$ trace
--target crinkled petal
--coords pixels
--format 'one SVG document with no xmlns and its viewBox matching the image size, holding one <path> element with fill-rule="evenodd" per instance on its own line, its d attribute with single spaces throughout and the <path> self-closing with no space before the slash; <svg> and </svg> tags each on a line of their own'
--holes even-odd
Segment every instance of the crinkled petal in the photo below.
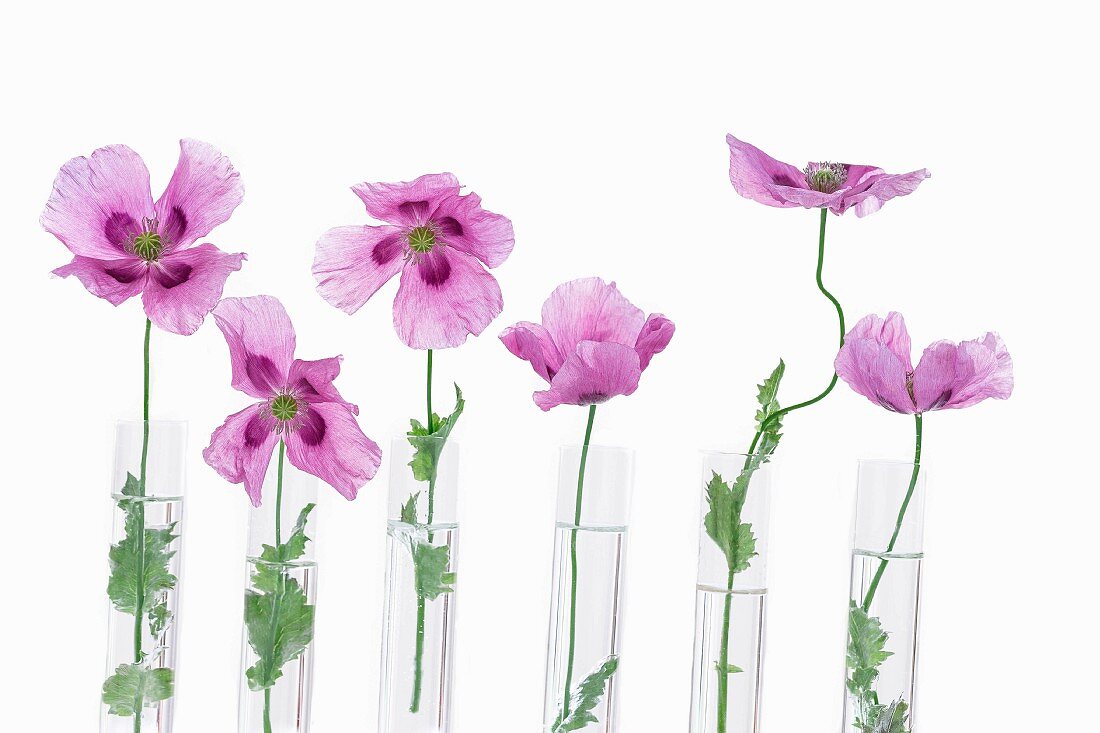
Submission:
<svg viewBox="0 0 1100 733">
<path fill-rule="evenodd" d="M 400 228 L 393 226 L 346 226 L 330 229 L 318 241 L 312 270 L 318 285 L 318 291 L 326 301 L 348 313 L 353 313 L 361 307 L 388 281 L 400 271 L 404 263 L 404 236 Z"/>
<path fill-rule="evenodd" d="M 166 251 L 181 249 L 190 245 L 227 220 L 243 199 L 243 188 L 239 174 L 228 159 L 216 148 L 204 142 L 184 138 L 180 143 L 181 151 L 177 166 L 166 189 L 155 205 L 160 232 L 166 244 Z"/>
<path fill-rule="evenodd" d="M 579 344 L 575 352 L 567 358 L 561 368 L 551 381 L 550 389 L 534 393 L 533 400 L 544 412 L 560 404 L 584 405 L 600 404 L 618 395 L 629 395 L 637 389 L 641 373 L 640 359 L 637 350 L 616 343 L 585 341 Z"/>
<path fill-rule="evenodd" d="M 476 257 L 489 267 L 494 268 L 502 264 L 510 254 L 514 245 L 514 235 L 511 221 L 507 217 L 482 209 L 480 197 L 473 193 L 463 196 L 453 196 L 442 199 L 431 216 L 431 223 L 439 232 L 439 236 L 442 241 L 458 250 Z"/>
<path fill-rule="evenodd" d="M 289 371 L 288 386 L 294 396 L 309 403 L 330 402 L 342 405 L 358 416 L 358 407 L 344 399 L 334 385 L 333 382 L 340 372 L 342 356 L 316 360 L 294 360 Z"/>
<path fill-rule="evenodd" d="M 931 176 L 925 168 L 905 174 L 884 174 L 875 176 L 869 181 L 869 185 L 862 186 L 860 190 L 846 193 L 839 206 L 833 209 L 834 213 L 841 214 L 849 208 L 854 207 L 857 218 L 876 212 L 887 201 L 895 197 L 907 195 L 914 192 L 923 180 Z"/>
<path fill-rule="evenodd" d="M 966 341 L 958 344 L 958 354 L 955 366 L 955 379 L 953 391 L 943 407 L 949 409 L 969 407 L 988 398 L 1005 399 L 1011 396 L 1014 386 L 1014 379 L 1012 359 L 999 335 L 990 331 L 983 339 Z"/>
<path fill-rule="evenodd" d="M 728 134 L 726 139 L 731 152 L 729 176 L 735 191 L 744 197 L 769 206 L 786 208 L 804 204 L 792 201 L 790 192 L 795 189 L 806 190 L 804 173 L 793 166 L 776 160 L 755 147 Z"/>
<path fill-rule="evenodd" d="M 369 214 L 375 218 L 388 223 L 409 227 L 417 226 L 426 223 L 430 215 L 444 198 L 459 195 L 460 185 L 456 177 L 449 173 L 423 175 L 411 182 L 385 183 L 363 183 L 353 186 L 353 190 L 364 203 Z"/>
<path fill-rule="evenodd" d="M 903 315 L 897 312 L 890 312 L 885 319 L 873 314 L 864 317 L 853 327 L 845 337 L 845 341 L 856 339 L 871 340 L 893 352 L 908 373 L 913 371 L 911 359 L 911 340 L 907 330 Z"/>
<path fill-rule="evenodd" d="M 646 370 L 653 356 L 663 351 L 671 340 L 675 331 L 675 326 L 672 321 L 661 314 L 655 313 L 648 317 L 638 336 L 635 346 L 640 358 L 640 370 Z"/>
<path fill-rule="evenodd" d="M 884 408 L 897 412 L 911 414 L 916 411 L 906 385 L 907 367 L 887 346 L 873 339 L 861 338 L 850 333 L 834 362 L 835 371 L 852 389 Z"/>
<path fill-rule="evenodd" d="M 226 339 L 230 354 L 233 387 L 254 397 L 268 398 L 286 386 L 295 348 L 295 334 L 291 321 L 280 301 L 272 296 L 262 295 L 243 298 L 225 298 L 213 311 L 214 318 Z"/>
<path fill-rule="evenodd" d="M 562 355 L 575 353 L 578 344 L 583 341 L 613 342 L 634 348 L 645 319 L 643 311 L 630 303 L 618 290 L 614 282 L 608 284 L 596 276 L 574 280 L 558 286 L 542 306 L 542 321 Z"/>
<path fill-rule="evenodd" d="M 138 154 L 125 145 L 112 145 L 95 150 L 90 157 L 73 158 L 63 165 L 55 180 L 51 194 L 40 220 L 45 229 L 59 238 L 73 254 L 97 259 L 112 260 L 121 258 L 130 238 L 141 231 L 141 219 L 154 213 L 147 168 Z"/>
<path fill-rule="evenodd" d="M 952 341 L 939 341 L 926 348 L 913 373 L 912 381 L 914 398 L 918 412 L 942 409 L 952 396 L 955 387 L 956 367 L 958 348 Z"/>
<path fill-rule="evenodd" d="M 561 367 L 563 359 L 548 331 L 540 324 L 528 322 L 519 322 L 503 331 L 500 336 L 501 341 L 512 354 L 529 362 L 539 375 L 549 383 Z"/>
<path fill-rule="evenodd" d="M 116 306 L 141 292 L 144 286 L 148 267 L 144 261 L 137 257 L 128 257 L 123 259 L 101 260 L 77 255 L 69 264 L 53 270 L 53 274 L 63 277 L 76 276 L 92 295 L 105 299 Z"/>
<path fill-rule="evenodd" d="M 501 291 L 495 279 L 476 258 L 448 247 L 437 247 L 414 263 L 405 266 L 394 303 L 394 325 L 401 339 L 410 347 L 420 349 L 446 348 L 461 345 L 469 335 L 479 335 L 501 311 L 503 306 Z"/>
<path fill-rule="evenodd" d="M 207 463 L 227 480 L 233 483 L 244 483 L 245 489 L 254 506 L 260 506 L 263 483 L 273 452 L 278 440 L 275 430 L 277 422 L 263 404 L 257 404 L 229 416 L 222 425 L 213 432 L 209 445 L 203 450 L 203 456 Z"/>
<path fill-rule="evenodd" d="M 353 415 L 345 406 L 329 403 L 311 403 L 295 428 L 286 438 L 287 456 L 293 465 L 323 480 L 349 500 L 354 499 L 359 489 L 375 475 L 381 460 L 380 447 L 364 434 Z"/>
<path fill-rule="evenodd" d="M 143 294 L 143 302 L 147 316 L 159 327 L 170 332 L 185 335 L 193 334 L 202 324 L 206 316 L 219 304 L 227 278 L 231 273 L 240 269 L 246 257 L 243 253 L 231 254 L 222 252 L 210 243 L 168 253 L 151 265 Z"/>
</svg>

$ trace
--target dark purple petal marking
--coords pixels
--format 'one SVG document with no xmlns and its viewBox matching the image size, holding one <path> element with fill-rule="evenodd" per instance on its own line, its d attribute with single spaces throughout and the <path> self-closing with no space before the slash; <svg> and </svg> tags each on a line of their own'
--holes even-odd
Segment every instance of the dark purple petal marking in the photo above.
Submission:
<svg viewBox="0 0 1100 733">
<path fill-rule="evenodd" d="M 130 238 L 140 230 L 137 223 L 130 215 L 123 212 L 113 212 L 105 221 L 103 227 L 104 234 L 111 243 L 120 249 L 124 249 Z"/>
<path fill-rule="evenodd" d="M 192 266 L 181 263 L 173 263 L 169 261 L 162 261 L 151 267 L 152 275 L 159 285 L 166 289 L 171 289 L 180 285 L 188 281 L 192 273 Z"/>
<path fill-rule="evenodd" d="M 928 411 L 941 409 L 946 404 L 949 402 L 953 394 L 953 389 L 948 388 L 935 400 L 927 407 Z"/>
<path fill-rule="evenodd" d="M 244 433 L 244 438 L 246 446 L 253 448 L 260 446 L 267 438 L 271 431 L 271 427 L 265 423 L 261 409 L 257 409 L 246 425 Z"/>
<path fill-rule="evenodd" d="M 773 184 L 791 187 L 799 187 L 799 184 L 794 181 L 787 173 L 779 173 L 772 176 Z"/>
<path fill-rule="evenodd" d="M 299 425 L 297 430 L 297 434 L 305 444 L 312 447 L 320 444 L 324 439 L 327 429 L 324 418 L 315 410 L 307 410 L 301 417 Z"/>
<path fill-rule="evenodd" d="M 303 400 L 307 402 L 314 401 L 321 396 L 319 392 L 306 377 L 301 377 L 292 387 L 292 391 L 295 397 Z"/>
<path fill-rule="evenodd" d="M 188 226 L 188 220 L 186 215 L 179 206 L 172 206 L 165 220 L 162 224 L 162 233 L 168 242 L 178 242 L 182 241 Z"/>
<path fill-rule="evenodd" d="M 282 376 L 273 361 L 265 356 L 249 353 L 245 354 L 245 369 L 248 379 L 258 388 L 274 393 L 282 380 Z"/>
<path fill-rule="evenodd" d="M 584 405 L 599 404 L 606 402 L 610 399 L 610 396 L 599 392 L 594 392 L 592 393 L 586 393 L 579 396 L 578 401 L 579 403 Z"/>
<path fill-rule="evenodd" d="M 438 288 L 445 284 L 451 277 L 451 265 L 445 257 L 441 256 L 429 256 L 421 260 L 417 267 L 417 273 L 425 284 L 430 287 Z"/>
<path fill-rule="evenodd" d="M 395 234 L 382 239 L 375 245 L 371 251 L 371 259 L 376 265 L 381 266 L 390 262 L 400 255 L 402 251 L 401 238 L 399 234 Z"/>
<path fill-rule="evenodd" d="M 428 213 L 429 202 L 424 200 L 410 201 L 402 203 L 397 207 L 403 216 L 414 220 L 418 222 L 424 221 Z"/>
<path fill-rule="evenodd" d="M 453 217 L 448 216 L 442 218 L 436 222 L 436 225 L 443 235 L 462 236 L 464 229 L 460 222 Z"/>
<path fill-rule="evenodd" d="M 143 272 L 141 267 L 127 267 L 125 268 L 105 268 L 104 272 L 121 284 L 128 284 L 133 282 L 140 278 Z"/>
</svg>

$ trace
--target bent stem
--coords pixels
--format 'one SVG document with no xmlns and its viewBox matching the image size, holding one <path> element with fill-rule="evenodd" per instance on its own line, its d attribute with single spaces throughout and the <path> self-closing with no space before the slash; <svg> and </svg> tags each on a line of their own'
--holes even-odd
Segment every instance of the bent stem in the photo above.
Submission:
<svg viewBox="0 0 1100 733">
<path fill-rule="evenodd" d="M 146 496 L 147 463 L 150 433 L 150 356 L 151 320 L 147 318 L 145 323 L 143 357 L 143 436 L 139 474 L 139 496 Z M 137 516 L 139 531 L 136 538 L 138 563 L 138 578 L 144 577 L 145 573 L 144 565 L 145 555 L 144 545 L 145 535 L 145 504 L 139 500 L 134 503 L 134 510 Z M 134 657 L 135 664 L 141 663 L 144 657 L 142 646 L 144 602 L 143 595 L 139 594 L 135 612 L 133 639 Z M 134 732 L 139 733 L 141 729 L 141 710 L 137 709 L 134 715 Z"/>
<path fill-rule="evenodd" d="M 866 594 L 861 607 L 865 613 L 869 612 L 870 607 L 889 561 L 888 555 L 893 551 L 899 536 L 904 518 L 914 493 L 919 474 L 922 442 L 922 414 L 918 413 L 915 416 L 915 447 L 912 473 L 907 492 L 900 508 L 893 533 Z"/>
<path fill-rule="evenodd" d="M 824 287 L 822 278 L 825 248 L 825 234 L 828 212 L 828 208 L 822 208 L 820 216 L 818 256 L 816 272 L 816 283 L 819 290 L 834 306 L 837 312 L 839 327 L 839 347 L 843 347 L 846 333 L 845 319 L 842 307 L 836 297 Z M 810 399 L 779 410 L 768 418 L 762 427 L 766 428 L 772 423 L 780 419 L 786 414 L 812 405 L 822 400 L 831 393 L 838 381 L 838 375 L 834 372 L 829 383 L 821 393 Z M 754 438 L 753 447 L 750 451 L 755 450 L 756 441 Z"/>
<path fill-rule="evenodd" d="M 280 439 L 277 469 L 277 484 L 275 510 L 275 547 L 281 547 L 281 510 L 283 491 L 283 484 L 285 445 L 284 440 Z M 285 576 L 285 568 L 280 568 L 276 593 L 272 603 L 271 638 L 275 639 L 275 633 L 278 627 L 279 603 L 284 592 Z M 264 702 L 263 719 L 264 733 L 272 733 L 271 714 L 271 688 L 267 686 L 264 690 Z"/>
<path fill-rule="evenodd" d="M 568 718 L 575 658 L 578 581 L 577 550 L 577 534 L 581 523 L 584 481 L 587 458 L 597 404 L 591 404 L 589 411 L 579 467 L 574 522 L 570 543 L 571 575 L 568 649 L 561 720 Z"/>
<path fill-rule="evenodd" d="M 410 713 L 419 713 L 422 692 L 423 676 L 423 659 L 425 644 L 426 599 L 418 594 L 413 687 Z M 430 435 L 434 431 L 432 401 L 433 350 L 427 349 L 426 395 L 427 417 L 426 427 Z M 434 519 L 434 498 L 437 467 L 433 464 L 429 478 L 427 523 L 430 528 Z M 433 534 L 429 529 L 428 538 L 429 544 L 433 539 Z"/>
</svg>

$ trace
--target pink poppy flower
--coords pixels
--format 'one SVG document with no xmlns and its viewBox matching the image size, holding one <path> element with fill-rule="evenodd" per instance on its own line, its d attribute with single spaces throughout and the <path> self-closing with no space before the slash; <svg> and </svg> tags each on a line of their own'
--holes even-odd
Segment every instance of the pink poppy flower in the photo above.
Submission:
<svg viewBox="0 0 1100 733">
<path fill-rule="evenodd" d="M 537 374 L 550 384 L 550 389 L 534 393 L 533 400 L 544 412 L 560 404 L 590 405 L 603 403 L 615 396 L 632 394 L 638 387 L 641 374 L 649 364 L 653 356 L 666 348 L 676 330 L 673 322 L 660 314 L 646 315 L 620 294 L 614 283 L 608 284 L 597 276 L 571 281 L 558 286 L 542 306 L 542 324 L 520 322 L 504 330 L 499 337 L 512 354 L 529 362 Z"/>
<path fill-rule="evenodd" d="M 802 170 L 772 158 L 753 146 L 727 134 L 727 142 L 731 150 L 730 179 L 736 191 L 744 197 L 774 207 L 827 208 L 838 215 L 853 207 L 858 218 L 875 212 L 888 200 L 914 192 L 921 182 L 931 175 L 924 169 L 903 174 L 887 174 L 882 169 L 872 166 L 823 162 L 809 164 Z"/>
<path fill-rule="evenodd" d="M 400 338 L 411 348 L 432 349 L 460 346 L 470 334 L 478 336 L 503 309 L 502 294 L 495 278 L 485 269 L 500 266 L 512 251 L 514 240 L 512 224 L 506 217 L 487 211 L 476 194 L 459 195 L 460 183 L 451 173 L 424 175 L 409 183 L 361 183 L 352 189 L 363 201 L 369 214 L 387 224 L 337 227 L 326 232 L 318 242 L 313 269 L 320 293 L 327 302 L 351 314 L 361 307 L 387 282 L 400 272 L 400 283 L 393 309 L 394 326 Z"/>
<path fill-rule="evenodd" d="M 262 401 L 232 415 L 212 434 L 210 443 L 203 453 L 206 462 L 231 483 L 243 482 L 253 505 L 260 506 L 262 485 L 276 444 L 283 439 L 290 464 L 325 481 L 351 501 L 361 487 L 375 475 L 382 456 L 378 445 L 364 434 L 357 423 L 358 407 L 345 401 L 332 383 L 339 374 L 342 356 L 307 362 L 294 357 L 296 335 L 283 305 L 271 295 L 225 299 L 213 310 L 214 319 L 226 338 L 231 358 L 233 387 Z"/>
<path fill-rule="evenodd" d="M 62 277 L 76 276 L 92 294 L 117 305 L 141 293 L 146 317 L 163 330 L 186 335 L 195 332 L 218 302 L 230 273 L 239 270 L 246 255 L 224 253 L 211 244 L 191 245 L 228 219 L 243 197 L 243 187 L 231 162 L 210 144 L 184 138 L 177 167 L 163 194 L 155 203 L 152 199 L 148 171 L 139 155 L 124 144 L 96 149 L 90 157 L 75 157 L 61 167 L 41 219 L 42 226 L 57 237 L 74 255 L 72 262 L 52 272 Z"/>
<path fill-rule="evenodd" d="M 917 366 L 912 367 L 910 339 L 901 313 L 891 312 L 884 321 L 875 314 L 865 317 L 848 333 L 835 361 L 835 372 L 857 392 L 886 409 L 905 414 L 920 414 L 927 411 L 968 407 L 989 398 L 1007 399 L 1014 389 L 1012 360 L 1001 338 L 995 333 L 987 333 L 984 338 L 961 342 L 938 341 L 926 348 Z"/>
</svg>

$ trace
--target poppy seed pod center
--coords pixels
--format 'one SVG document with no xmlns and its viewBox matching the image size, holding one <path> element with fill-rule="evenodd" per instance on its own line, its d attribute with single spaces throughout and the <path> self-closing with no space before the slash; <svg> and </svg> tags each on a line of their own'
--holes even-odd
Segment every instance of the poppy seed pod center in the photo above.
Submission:
<svg viewBox="0 0 1100 733">
<path fill-rule="evenodd" d="M 414 253 L 419 254 L 425 254 L 430 252 L 436 244 L 436 240 L 435 231 L 429 226 L 424 225 L 415 227 L 409 231 L 407 237 L 410 250 Z"/>
<path fill-rule="evenodd" d="M 281 422 L 287 422 L 294 419 L 299 411 L 299 403 L 291 396 L 287 394 L 280 394 L 274 398 L 271 404 L 271 411 L 274 417 Z"/>
<path fill-rule="evenodd" d="M 844 164 L 827 162 L 819 162 L 817 163 L 809 163 L 804 170 L 805 179 L 809 188 L 822 193 L 831 194 L 838 190 L 847 182 L 847 169 Z"/>
<path fill-rule="evenodd" d="M 132 245 L 133 253 L 147 262 L 153 262 L 157 260 L 163 250 L 163 244 L 160 237 L 156 232 L 150 231 L 143 231 L 135 236 Z"/>
</svg>

